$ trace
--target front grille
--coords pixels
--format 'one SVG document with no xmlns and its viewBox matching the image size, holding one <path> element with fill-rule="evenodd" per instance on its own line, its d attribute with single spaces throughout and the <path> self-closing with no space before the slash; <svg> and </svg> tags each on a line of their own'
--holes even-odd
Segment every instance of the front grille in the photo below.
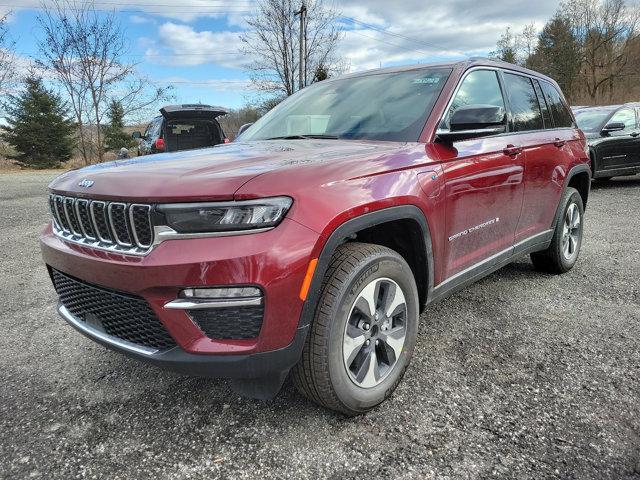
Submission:
<svg viewBox="0 0 640 480">
<path fill-rule="evenodd" d="M 263 305 L 256 306 L 231 307 L 195 310 L 188 310 L 189 315 L 198 326 L 209 338 L 216 339 L 250 339 L 258 337 L 262 325 L 263 317 Z"/>
<path fill-rule="evenodd" d="M 55 233 L 67 240 L 99 248 L 126 253 L 139 254 L 145 254 L 150 248 L 153 243 L 154 236 L 151 221 L 151 206 L 147 205 L 91 200 L 51 194 L 49 198 L 49 202 Z"/>
<path fill-rule="evenodd" d="M 165 350 L 176 346 L 176 342 L 169 334 L 146 301 L 140 297 L 133 295 L 92 285 L 52 269 L 51 273 L 55 289 L 59 296 L 61 302 L 73 316 L 110 335 L 135 344 L 160 350 Z"/>
</svg>

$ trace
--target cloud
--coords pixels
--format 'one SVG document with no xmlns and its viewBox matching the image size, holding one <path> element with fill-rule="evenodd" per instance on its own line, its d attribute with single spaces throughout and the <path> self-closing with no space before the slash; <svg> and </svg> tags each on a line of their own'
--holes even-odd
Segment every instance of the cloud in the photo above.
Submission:
<svg viewBox="0 0 640 480">
<path fill-rule="evenodd" d="M 511 0 L 507 2 L 488 2 L 479 8 L 477 0 L 452 0 L 429 5 L 422 0 L 406 0 L 395 3 L 390 7 L 388 0 L 343 0 L 340 5 L 344 35 L 343 40 L 339 47 L 339 57 L 345 60 L 352 70 L 368 69 L 395 63 L 406 63 L 441 58 L 451 58 L 484 55 L 495 49 L 496 41 L 509 25 L 515 33 L 520 32 L 526 25 L 533 22 L 540 28 L 553 14 L 558 6 L 557 0 L 540 0 L 533 2 L 526 0 Z"/>
<path fill-rule="evenodd" d="M 128 4 L 124 2 L 105 1 L 95 0 L 95 7 L 104 10 L 114 10 L 137 15 L 143 18 L 150 15 L 190 22 L 203 17 L 221 18 L 230 15 L 241 15 L 251 12 L 254 7 L 254 0 L 184 0 L 178 3 L 164 2 L 158 2 L 158 0 L 136 0 L 134 4 Z M 18 11 L 22 9 L 31 9 L 39 7 L 39 2 L 32 0 L 13 0 L 8 10 Z M 54 6 L 53 0 L 42 0 L 43 5 Z"/>
<path fill-rule="evenodd" d="M 210 31 L 196 31 L 190 26 L 168 22 L 158 27 L 158 36 L 156 44 L 148 46 L 146 53 L 147 60 L 155 63 L 168 64 L 175 66 L 193 66 L 205 64 L 213 64 L 229 68 L 242 68 L 249 60 L 239 51 L 240 41 L 237 32 L 225 31 L 214 32 Z"/>
<path fill-rule="evenodd" d="M 130 22 L 136 24 L 140 24 L 155 23 L 152 19 L 138 15 L 133 14 L 129 18 Z"/>
</svg>

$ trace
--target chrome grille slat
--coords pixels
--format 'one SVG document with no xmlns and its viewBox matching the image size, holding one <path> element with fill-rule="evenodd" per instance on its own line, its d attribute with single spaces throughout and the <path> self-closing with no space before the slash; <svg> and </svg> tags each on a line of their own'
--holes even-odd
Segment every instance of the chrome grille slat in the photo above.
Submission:
<svg viewBox="0 0 640 480">
<path fill-rule="evenodd" d="M 64 206 L 64 197 L 57 194 L 54 198 L 55 206 L 59 222 L 60 222 L 60 226 L 64 232 L 71 233 L 70 229 Z"/>
<path fill-rule="evenodd" d="M 55 194 L 50 194 L 49 199 L 49 205 L 53 219 L 53 229 L 55 234 L 67 241 L 103 250 L 138 255 L 144 255 L 153 247 L 154 233 L 150 218 L 151 210 L 151 205 L 83 199 Z"/>
<path fill-rule="evenodd" d="M 61 222 L 59 218 L 56 206 L 55 199 L 55 195 L 51 194 L 49 196 L 49 201 L 50 209 L 54 222 L 55 225 L 60 229 L 62 229 Z"/>
<path fill-rule="evenodd" d="M 63 206 L 64 204 L 64 209 L 69 225 L 71 232 L 75 235 L 81 237 L 83 236 L 80 227 L 78 219 L 75 212 L 75 199 L 71 197 L 64 197 Z"/>
<path fill-rule="evenodd" d="M 76 212 L 81 229 L 84 237 L 95 242 L 96 238 L 95 231 L 89 213 L 89 201 L 84 199 L 76 199 L 75 206 Z"/>
<path fill-rule="evenodd" d="M 127 220 L 127 205 L 123 203 L 111 202 L 107 208 L 109 222 L 114 238 L 119 245 L 124 246 L 132 246 L 130 231 Z"/>
<path fill-rule="evenodd" d="M 131 229 L 135 243 L 142 248 L 148 248 L 152 245 L 153 239 L 153 230 L 150 215 L 151 209 L 150 205 L 138 204 L 131 204 L 129 207 L 129 217 Z"/>
<path fill-rule="evenodd" d="M 112 238 L 112 234 L 109 228 L 106 212 L 106 203 L 101 201 L 92 201 L 89 207 L 94 227 L 96 230 L 97 235 L 100 241 L 106 243 L 110 244 L 114 243 Z M 98 208 L 99 212 L 95 212 Z"/>
</svg>

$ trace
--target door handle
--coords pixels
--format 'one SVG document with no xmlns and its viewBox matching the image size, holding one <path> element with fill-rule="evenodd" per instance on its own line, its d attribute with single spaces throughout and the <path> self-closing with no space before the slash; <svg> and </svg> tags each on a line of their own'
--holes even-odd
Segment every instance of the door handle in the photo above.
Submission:
<svg viewBox="0 0 640 480">
<path fill-rule="evenodd" d="M 522 147 L 517 146 L 510 144 L 509 144 L 503 149 L 503 153 L 508 156 L 514 157 L 522 153 L 523 149 Z"/>
<path fill-rule="evenodd" d="M 631 138 L 632 137 L 636 137 L 640 136 L 640 132 L 635 131 L 635 132 L 630 133 Z"/>
<path fill-rule="evenodd" d="M 556 138 L 554 142 L 554 145 L 558 148 L 562 148 L 566 143 L 566 141 L 558 138 Z"/>
</svg>

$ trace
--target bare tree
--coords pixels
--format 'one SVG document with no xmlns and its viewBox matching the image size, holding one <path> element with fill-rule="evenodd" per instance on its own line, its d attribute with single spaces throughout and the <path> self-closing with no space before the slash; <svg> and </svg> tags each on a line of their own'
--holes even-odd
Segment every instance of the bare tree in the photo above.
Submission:
<svg viewBox="0 0 640 480">
<path fill-rule="evenodd" d="M 110 101 L 115 100 L 120 102 L 128 113 L 139 110 L 157 102 L 167 96 L 167 89 L 152 86 L 148 80 L 138 76 L 135 63 L 127 61 L 129 49 L 122 29 L 114 12 L 98 12 L 91 2 L 83 3 L 72 0 L 54 0 L 51 6 L 43 6 L 43 11 L 38 20 L 44 32 L 44 37 L 39 45 L 42 58 L 38 63 L 44 68 L 53 72 L 69 98 L 79 129 L 79 148 L 86 164 L 95 156 L 102 162 L 104 153 L 103 121 Z"/>
<path fill-rule="evenodd" d="M 0 94 L 5 94 L 12 81 L 15 76 L 14 66 L 15 62 L 15 58 L 13 50 L 15 43 L 10 39 L 6 25 L 7 19 L 9 14 L 6 14 L 0 18 Z"/>
<path fill-rule="evenodd" d="M 605 95 L 612 101 L 615 83 L 624 75 L 637 75 L 640 71 L 639 59 L 631 56 L 633 44 L 638 41 L 638 29 L 640 18 L 640 11 L 637 5 L 629 5 L 623 0 L 572 0 L 563 4 L 561 9 L 570 20 L 575 36 L 579 39 L 582 64 L 581 78 L 588 97 L 595 103 L 596 99 Z"/>
<path fill-rule="evenodd" d="M 247 67 L 251 73 L 253 82 L 259 90 L 289 96 L 297 90 L 300 63 L 299 44 L 299 21 L 295 14 L 300 8 L 299 0 L 258 0 L 256 6 L 256 14 L 247 20 L 250 31 L 239 36 L 243 45 L 242 52 L 254 60 Z M 342 35 L 337 24 L 339 14 L 335 10 L 324 5 L 323 0 L 310 0 L 305 3 L 307 10 L 305 62 L 305 85 L 313 82 L 319 68 L 331 73 L 339 69 L 340 63 L 336 55 L 336 48 Z"/>
</svg>

